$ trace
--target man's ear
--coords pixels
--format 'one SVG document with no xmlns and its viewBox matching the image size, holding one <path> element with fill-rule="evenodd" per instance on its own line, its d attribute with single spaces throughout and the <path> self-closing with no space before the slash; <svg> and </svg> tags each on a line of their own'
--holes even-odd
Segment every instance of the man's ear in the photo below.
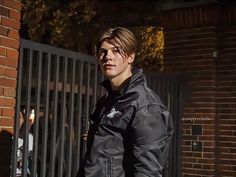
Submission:
<svg viewBox="0 0 236 177">
<path fill-rule="evenodd" d="M 135 53 L 132 53 L 132 54 L 128 56 L 128 63 L 131 64 L 134 62 L 135 57 Z"/>
</svg>

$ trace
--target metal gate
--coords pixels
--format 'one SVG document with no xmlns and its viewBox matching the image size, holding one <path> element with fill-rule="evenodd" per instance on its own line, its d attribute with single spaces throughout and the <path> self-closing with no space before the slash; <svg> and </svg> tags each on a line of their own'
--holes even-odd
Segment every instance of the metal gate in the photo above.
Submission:
<svg viewBox="0 0 236 177">
<path fill-rule="evenodd" d="M 183 89 L 184 89 L 183 85 L 183 80 L 180 80 L 184 78 L 179 74 L 175 74 L 159 73 L 147 71 L 145 73 L 146 75 L 149 87 L 157 93 L 160 97 L 165 106 L 166 106 L 171 113 L 173 118 L 174 124 L 174 133 L 172 142 L 170 150 L 170 155 L 166 165 L 165 168 L 162 173 L 163 177 L 180 177 L 181 175 L 181 163 L 180 159 L 181 147 L 181 115 L 182 109 L 181 105 L 183 105 Z"/>
<path fill-rule="evenodd" d="M 85 148 L 86 139 L 83 135 L 87 132 L 89 116 L 98 98 L 103 95 L 104 90 L 98 85 L 104 78 L 98 68 L 95 58 L 75 52 L 46 45 L 22 39 L 21 42 L 18 78 L 16 106 L 14 127 L 14 135 L 12 159 L 12 177 L 18 176 L 49 177 L 75 177 L 79 167 L 81 159 L 86 149 Z M 173 140 L 170 159 L 165 170 L 163 172 L 163 176 L 168 177 L 178 176 L 177 170 L 179 162 L 180 142 L 179 138 L 180 106 L 181 90 L 178 80 L 168 76 L 164 76 L 146 72 L 150 87 L 159 93 L 163 101 L 172 112 L 175 122 L 175 134 Z"/>
</svg>

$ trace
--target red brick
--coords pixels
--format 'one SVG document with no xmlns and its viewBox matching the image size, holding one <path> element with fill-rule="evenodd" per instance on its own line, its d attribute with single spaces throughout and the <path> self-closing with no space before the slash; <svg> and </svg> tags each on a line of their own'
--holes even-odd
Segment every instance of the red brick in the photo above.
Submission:
<svg viewBox="0 0 236 177">
<path fill-rule="evenodd" d="M 1 108 L 1 116 L 6 117 L 14 117 L 14 109 L 12 108 Z"/>
<path fill-rule="evenodd" d="M 215 97 L 216 93 L 213 91 L 207 91 L 205 92 L 193 92 L 192 95 L 194 97 Z"/>
<path fill-rule="evenodd" d="M 18 11 L 10 9 L 9 17 L 16 20 L 20 21 L 21 17 L 21 15 L 20 11 Z"/>
<path fill-rule="evenodd" d="M 5 36 L 7 36 L 8 32 L 8 31 L 9 30 L 4 27 L 0 26 L 0 35 Z"/>
<path fill-rule="evenodd" d="M 229 171 L 233 169 L 232 166 L 226 165 L 224 165 L 220 164 L 219 167 L 221 170 L 225 170 Z"/>
<path fill-rule="evenodd" d="M 234 136 L 222 136 L 222 134 L 219 138 L 220 141 L 227 141 L 232 142 L 236 142 L 236 137 Z M 236 128 L 236 125 L 235 126 Z"/>
<path fill-rule="evenodd" d="M 0 45 L 1 45 L 12 48 L 17 49 L 19 48 L 19 41 L 17 40 L 5 38 L 0 38 Z"/>
<path fill-rule="evenodd" d="M 234 134 L 235 133 L 231 130 L 220 130 L 220 135 L 223 136 L 233 136 Z"/>
<path fill-rule="evenodd" d="M 214 135 L 215 133 L 215 131 L 213 130 L 203 130 L 203 135 Z"/>
<path fill-rule="evenodd" d="M 0 96 L 3 96 L 4 94 L 4 88 L 0 86 Z"/>
<path fill-rule="evenodd" d="M 185 108 L 184 111 L 186 113 L 214 113 L 215 111 L 215 109 L 214 108 L 210 108 L 209 106 L 209 108 L 205 108 L 204 110 L 204 108 L 200 108 L 196 107 L 197 108 Z M 194 101 L 198 100 L 205 100 L 207 99 L 199 98 L 197 99 L 193 99 Z M 208 119 L 208 117 L 204 117 L 201 119 Z M 198 101 L 200 102 L 202 101 Z"/>
<path fill-rule="evenodd" d="M 12 62 L 17 59 L 11 60 L 10 58 L 8 59 L 4 57 L 1 57 L 0 55 L 0 65 L 12 67 L 16 66 L 15 63 L 16 62 Z"/>
<path fill-rule="evenodd" d="M 4 96 L 9 97 L 15 97 L 16 95 L 16 89 L 14 88 L 4 88 L 3 92 Z"/>
<path fill-rule="evenodd" d="M 191 168 L 193 167 L 193 164 L 191 163 L 182 163 L 182 167 Z"/>
<path fill-rule="evenodd" d="M 200 163 L 210 164 L 214 164 L 215 160 L 214 158 L 210 159 L 212 158 L 203 158 L 196 160 Z"/>
<path fill-rule="evenodd" d="M 5 67 L 4 67 L 0 65 L 0 76 L 4 76 L 5 72 Z"/>
<path fill-rule="evenodd" d="M 226 126 L 232 125 L 236 124 L 235 116 L 233 117 L 232 118 L 227 116 L 227 118 L 226 116 L 224 120 L 224 117 L 220 116 L 221 119 L 218 121 L 220 125 L 219 125 L 222 130 L 229 130 L 228 127 L 223 127 Z"/>
<path fill-rule="evenodd" d="M 229 171 L 229 176 L 235 177 L 236 175 L 236 173 L 235 166 L 233 171 Z"/>
<path fill-rule="evenodd" d="M 227 149 L 229 152 L 230 148 L 235 148 L 236 146 L 236 142 L 228 142 L 224 141 L 226 142 L 220 142 L 218 143 L 221 148 L 223 147 L 227 147 L 229 149 Z"/>
<path fill-rule="evenodd" d="M 231 154 L 227 153 L 220 153 L 219 156 L 220 158 L 225 159 L 236 159 L 236 154 L 229 153 Z"/>
<path fill-rule="evenodd" d="M 196 168 L 201 169 L 203 165 L 198 163 L 199 164 L 193 164 L 193 167 Z"/>
<path fill-rule="evenodd" d="M 204 124 L 203 127 L 204 130 L 215 130 L 215 125 L 213 124 L 208 125 Z"/>
<path fill-rule="evenodd" d="M 209 136 L 211 135 L 207 136 L 206 135 L 204 136 L 200 136 L 199 139 L 201 141 L 206 141 L 204 140 L 210 141 L 212 141 L 210 140 L 214 141 L 214 136 Z"/>
<path fill-rule="evenodd" d="M 210 152 L 214 153 L 215 151 L 215 147 L 204 147 L 203 150 L 205 152 Z"/>
<path fill-rule="evenodd" d="M 180 155 L 187 157 L 194 157 L 194 154 L 191 152 L 182 152 L 182 154 Z"/>
<path fill-rule="evenodd" d="M 12 128 L 6 127 L 1 127 L 0 125 L 0 132 L 5 131 L 11 134 L 12 136 L 13 134 L 13 126 Z"/>
<path fill-rule="evenodd" d="M 16 80 L 5 78 L 1 78 L 0 76 L 0 80 L 1 86 L 9 87 L 16 88 Z"/>
<path fill-rule="evenodd" d="M 190 120 L 194 117 L 198 118 L 200 116 L 195 116 L 192 112 L 204 112 L 202 108 L 212 108 L 216 112 L 212 112 L 212 116 L 207 116 L 213 120 L 199 122 L 203 124 L 203 135 L 198 138 L 203 140 L 203 155 L 204 159 L 198 159 L 198 162 L 203 163 L 204 161 L 203 169 L 214 169 L 215 164 L 214 160 L 210 161 L 209 159 L 215 159 L 215 146 L 218 146 L 220 154 L 218 157 L 221 165 L 229 164 L 227 165 L 231 167 L 224 170 L 232 170 L 233 161 L 228 163 L 228 160 L 232 159 L 236 159 L 235 137 L 236 133 L 235 129 L 236 121 L 235 117 L 236 113 L 235 106 L 235 81 L 236 75 L 234 74 L 236 70 L 235 59 L 236 50 L 235 45 L 235 41 L 236 37 L 235 28 L 228 25 L 227 28 L 231 28 L 232 30 L 227 31 L 227 39 L 221 34 L 222 39 L 219 47 L 223 46 L 225 48 L 220 51 L 221 56 L 215 61 L 212 57 L 212 52 L 209 48 L 205 54 L 195 54 L 199 53 L 189 47 L 193 45 L 205 44 L 214 46 L 218 38 L 216 33 L 217 29 L 215 27 L 209 28 L 204 28 L 205 32 L 201 31 L 202 35 L 196 29 L 180 30 L 175 30 L 165 33 L 167 37 L 165 42 L 167 51 L 169 50 L 165 59 L 166 66 L 172 68 L 175 72 L 184 71 L 189 77 L 192 93 L 191 98 L 186 105 L 184 110 L 183 117 L 183 123 L 191 123 L 185 126 L 183 133 L 188 134 L 189 129 L 188 126 L 190 126 L 196 122 Z M 194 176 L 195 170 L 183 168 L 183 174 L 189 173 L 189 176 Z M 189 146 L 184 146 L 181 152 L 188 151 L 184 155 L 191 156 L 193 155 L 189 151 Z M 217 130 L 219 134 L 218 143 L 215 142 L 215 130 Z M 215 128 L 215 116 L 217 116 L 219 126 Z M 185 24 L 180 19 L 181 17 L 177 20 L 180 20 L 176 25 L 181 25 Z M 224 176 L 236 176 L 227 172 Z M 218 168 L 219 174 L 223 174 L 222 171 L 224 169 Z M 199 18 L 197 21 L 205 23 L 203 19 Z M 183 144 L 187 141 L 185 136 L 183 136 Z M 194 168 L 201 168 L 197 165 L 194 165 Z M 180 51 L 174 52 L 177 47 Z M 200 172 L 202 177 L 203 177 L 204 172 Z M 202 13 L 206 12 L 204 8 Z M 211 71 L 209 75 L 207 70 Z M 213 170 L 211 174 L 215 174 Z M 176 44 L 181 46 L 175 46 Z M 187 52 L 183 50 L 189 50 Z M 226 158 L 223 161 L 222 158 Z M 211 165 L 207 165 L 208 162 Z M 191 168 L 189 165 L 187 168 Z M 192 36 L 188 39 L 186 38 Z M 189 120 L 184 120 L 186 118 Z"/>
<path fill-rule="evenodd" d="M 15 99 L 5 98 L 1 98 L 0 96 L 0 106 L 13 107 L 15 106 Z"/>
<path fill-rule="evenodd" d="M 0 118 L 0 125 L 3 126 L 12 126 L 12 128 L 14 124 L 14 120 L 11 118 Z"/>
<path fill-rule="evenodd" d="M 197 97 L 193 97 L 190 99 L 194 102 L 215 102 L 215 98 L 214 97 L 210 98 L 205 98 L 199 97 L 195 98 Z M 209 113 L 211 112 L 212 113 L 215 111 L 213 110 L 209 110 L 210 112 Z M 203 112 L 208 111 L 208 110 L 207 110 L 206 110 Z"/>
<path fill-rule="evenodd" d="M 193 157 L 187 157 L 183 156 L 182 159 L 183 162 L 189 162 L 196 163 L 197 162 L 197 158 Z"/>
<path fill-rule="evenodd" d="M 19 34 L 18 30 L 10 29 L 9 28 L 8 37 L 11 38 L 19 40 L 20 36 L 19 38 Z"/>
<path fill-rule="evenodd" d="M 191 149 L 191 147 L 183 147 L 182 145 L 182 149 L 183 153 L 185 151 L 190 151 Z"/>
<path fill-rule="evenodd" d="M 19 55 L 19 54 L 18 50 L 13 50 L 15 49 L 11 50 L 13 49 L 7 49 L 7 53 L 6 51 L 7 55 L 6 54 L 7 58 L 16 59 L 18 59 Z"/>
<path fill-rule="evenodd" d="M 1 20 L 1 24 L 4 26 L 16 29 L 20 29 L 20 21 L 15 20 L 7 18 L 2 18 Z"/>
<path fill-rule="evenodd" d="M 225 160 L 221 160 L 222 165 L 223 164 L 226 164 L 235 166 L 236 164 L 236 160 L 234 159 L 223 159 Z"/>
<path fill-rule="evenodd" d="M 4 58 L 0 56 L 0 65 L 11 67 L 16 68 L 18 65 L 18 60 L 17 59 L 5 58 L 4 56 Z"/>
<path fill-rule="evenodd" d="M 4 56 L 5 58 L 6 54 L 6 49 L 2 47 L 0 47 L 0 56 Z"/>
<path fill-rule="evenodd" d="M 5 68 L 5 76 L 7 77 L 16 79 L 17 77 L 17 73 L 16 69 L 10 68 Z"/>
<path fill-rule="evenodd" d="M 9 7 L 17 10 L 21 10 L 21 2 L 17 0 L 2 0 L 2 4 L 6 6 L 7 7 Z"/>
<path fill-rule="evenodd" d="M 0 6 L 0 16 L 9 17 L 9 9 L 8 9 L 4 7 Z"/>
<path fill-rule="evenodd" d="M 208 153 L 204 152 L 203 154 L 203 158 L 214 158 L 215 156 L 215 154 L 213 153 Z"/>
<path fill-rule="evenodd" d="M 0 65 L 4 65 L 5 67 L 5 64 L 6 58 L 1 56 L 0 57 Z"/>
</svg>

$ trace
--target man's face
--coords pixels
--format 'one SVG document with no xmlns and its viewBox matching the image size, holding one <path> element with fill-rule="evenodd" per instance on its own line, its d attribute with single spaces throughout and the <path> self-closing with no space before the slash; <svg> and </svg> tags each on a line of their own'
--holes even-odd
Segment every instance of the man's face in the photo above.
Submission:
<svg viewBox="0 0 236 177">
<path fill-rule="evenodd" d="M 126 71 L 131 69 L 131 66 L 130 66 L 134 59 L 134 55 L 128 56 L 123 52 L 120 46 L 116 46 L 111 44 L 106 41 L 103 41 L 100 48 L 98 52 L 98 56 L 97 57 L 99 61 L 100 66 L 104 74 L 108 79 L 112 79 L 121 75 Z"/>
</svg>

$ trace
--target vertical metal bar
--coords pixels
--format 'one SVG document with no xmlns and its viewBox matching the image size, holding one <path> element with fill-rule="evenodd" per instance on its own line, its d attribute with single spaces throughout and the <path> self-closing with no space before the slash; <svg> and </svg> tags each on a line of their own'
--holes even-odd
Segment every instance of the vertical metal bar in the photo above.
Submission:
<svg viewBox="0 0 236 177">
<path fill-rule="evenodd" d="M 167 105 L 166 92 L 167 91 L 166 88 L 167 90 L 166 85 L 166 81 L 163 77 L 162 80 L 162 100 L 165 105 Z"/>
<path fill-rule="evenodd" d="M 51 128 L 51 134 L 50 151 L 50 158 L 49 167 L 50 165 L 49 172 L 49 176 L 54 177 L 55 173 L 55 164 L 56 146 L 56 139 L 57 133 L 56 135 L 57 125 L 57 120 L 58 112 L 57 114 L 58 108 L 58 90 L 59 72 L 59 59 L 56 55 L 55 58 L 56 62 L 54 66 L 55 66 L 54 79 L 55 79 L 54 82 L 53 105 L 53 113 L 52 120 L 50 120 Z"/>
<path fill-rule="evenodd" d="M 150 78 L 150 84 L 153 90 L 155 87 L 155 76 L 151 73 L 152 74 Z"/>
<path fill-rule="evenodd" d="M 169 82 L 170 82 L 169 86 L 168 99 L 168 109 L 170 112 L 173 118 L 174 118 L 173 115 L 173 108 L 174 104 L 173 106 L 174 96 L 173 98 L 174 94 L 174 84 L 173 80 L 170 79 Z M 173 176 L 174 176 L 175 172 L 175 166 L 173 160 L 173 158 L 175 158 L 173 154 L 174 154 L 174 150 L 173 152 L 174 145 L 173 147 L 171 143 L 170 152 L 170 153 L 168 161 L 169 171 L 170 171 L 169 174 L 170 177 Z M 172 141 L 173 143 L 173 140 Z"/>
<path fill-rule="evenodd" d="M 166 82 L 165 87 L 165 97 L 166 101 L 165 99 L 166 103 L 166 106 L 169 111 L 170 107 L 170 94 L 169 96 L 170 92 L 170 86 L 169 82 L 170 84 L 169 80 L 170 78 L 169 77 L 165 79 L 165 84 Z"/>
<path fill-rule="evenodd" d="M 157 76 L 153 75 L 153 88 L 155 91 L 156 93 L 157 88 L 157 84 L 156 79 L 157 81 Z"/>
<path fill-rule="evenodd" d="M 40 103 L 41 83 L 42 65 L 42 56 L 40 50 L 38 53 L 37 67 L 38 65 L 37 74 L 37 83 L 36 90 L 35 101 L 36 99 L 35 106 L 35 110 L 34 127 L 34 133 L 33 154 L 33 163 L 32 172 L 32 176 L 36 176 L 37 169 L 37 165 L 38 149 L 38 145 L 39 127 L 39 121 Z"/>
<path fill-rule="evenodd" d="M 175 125 L 176 117 L 176 105 L 177 101 L 176 92 L 177 94 L 176 86 L 176 82 L 173 81 L 171 87 L 171 106 L 170 110 L 172 114 L 174 127 L 174 131 L 175 131 L 172 138 L 172 142 L 170 148 L 170 153 L 169 162 L 170 170 L 169 170 L 171 174 L 169 175 L 176 174 L 174 175 L 178 174 L 176 172 L 176 163 L 177 165 L 176 160 L 176 132 L 177 134 L 175 126 L 176 124 Z"/>
<path fill-rule="evenodd" d="M 177 162 L 176 169 L 177 177 L 181 177 L 181 144 L 182 140 L 181 133 L 182 126 L 181 128 L 181 122 L 183 101 L 184 101 L 183 98 L 183 82 L 180 81 L 180 75 L 178 75 L 177 83 L 176 84 L 177 89 L 176 87 L 177 98 L 176 102 L 177 107 L 176 122 L 176 130 L 179 130 L 175 132 L 176 136 L 176 154 Z"/>
<path fill-rule="evenodd" d="M 97 101 L 97 89 L 98 75 L 98 71 L 97 64 L 95 64 L 94 69 L 95 69 L 94 76 L 95 80 L 94 81 L 94 90 L 93 94 L 94 92 L 93 99 L 93 106 L 91 107 L 94 107 Z"/>
<path fill-rule="evenodd" d="M 62 82 L 62 92 L 61 90 L 62 98 L 61 102 L 60 121 L 61 121 L 60 128 L 60 136 L 59 134 L 60 140 L 59 139 L 60 147 L 59 152 L 58 165 L 59 165 L 58 172 L 58 176 L 61 177 L 63 176 L 63 166 L 65 162 L 64 156 L 64 152 L 65 136 L 65 125 L 66 121 L 65 120 L 67 115 L 66 110 L 66 96 L 67 78 L 67 72 L 68 58 L 62 58 L 63 66 L 63 72 L 62 70 L 63 75 Z"/>
<path fill-rule="evenodd" d="M 90 97 L 90 87 L 91 71 L 91 64 L 89 63 L 87 63 L 87 77 L 88 75 L 87 79 L 86 92 L 86 107 L 85 122 L 85 129 L 86 133 L 88 131 L 89 121 L 89 113 Z"/>
<path fill-rule="evenodd" d="M 80 70 L 79 77 L 78 85 L 77 102 L 76 109 L 77 111 L 76 126 L 79 129 L 76 132 L 75 136 L 76 138 L 76 150 L 75 157 L 76 157 L 74 161 L 75 161 L 75 168 L 74 174 L 76 173 L 79 168 L 80 164 L 81 156 L 81 137 L 82 137 L 81 133 L 83 133 L 82 130 L 82 125 L 81 127 L 82 121 L 82 98 L 83 80 L 83 74 L 84 62 L 80 61 L 80 65 L 79 72 Z"/>
<path fill-rule="evenodd" d="M 23 131 L 24 135 L 23 142 L 23 177 L 25 177 L 27 176 L 28 164 L 28 155 L 29 137 L 29 121 L 30 111 L 31 95 L 31 91 L 32 73 L 32 62 L 33 50 L 29 50 L 29 56 L 27 64 L 27 83 L 26 94 L 27 92 L 26 101 L 26 113 L 24 119 L 24 127 Z"/>
<path fill-rule="evenodd" d="M 105 78 L 104 73 L 103 75 L 102 71 L 100 71 L 101 73 L 101 80 L 103 81 Z M 105 93 L 105 91 L 102 87 L 101 91 L 101 95 L 104 95 Z"/>
<path fill-rule="evenodd" d="M 161 94 L 160 96 L 161 92 L 161 77 L 159 76 L 157 80 L 158 80 L 158 94 L 160 97 L 161 99 Z"/>
<path fill-rule="evenodd" d="M 44 117 L 44 124 L 42 132 L 42 139 L 41 160 L 40 177 L 45 177 L 46 175 L 46 169 L 48 161 L 47 163 L 46 159 L 47 161 L 47 152 L 48 146 L 47 148 L 48 132 L 48 118 L 50 113 L 49 112 L 49 92 L 50 81 L 51 63 L 51 54 L 48 58 L 48 54 L 46 58 L 45 56 L 46 63 L 45 74 L 46 78 L 45 85 L 46 83 L 45 87 L 46 87 L 44 92 L 45 96 L 45 100 L 44 105 L 45 108 L 43 113 Z"/>
<path fill-rule="evenodd" d="M 68 164 L 67 177 L 71 177 L 72 165 L 72 145 L 74 138 L 73 139 L 74 134 L 73 134 L 74 116 L 74 97 L 75 79 L 75 71 L 76 61 L 74 58 L 72 61 L 72 66 L 71 64 L 72 69 L 70 79 L 71 77 L 70 86 L 70 92 L 69 109 L 69 125 L 69 140 L 68 151 L 67 157 L 68 155 L 67 164 Z M 75 176 L 75 174 L 72 175 Z"/>
<path fill-rule="evenodd" d="M 19 124 L 20 112 L 21 94 L 22 73 L 23 61 L 23 53 L 24 49 L 22 45 L 21 44 L 20 53 L 20 58 L 18 66 L 17 86 L 16 101 L 15 119 L 14 120 L 14 130 L 13 147 L 12 154 L 11 165 L 12 163 L 11 175 L 12 177 L 16 177 L 17 161 L 17 152 L 18 146 L 19 128 Z"/>
</svg>

